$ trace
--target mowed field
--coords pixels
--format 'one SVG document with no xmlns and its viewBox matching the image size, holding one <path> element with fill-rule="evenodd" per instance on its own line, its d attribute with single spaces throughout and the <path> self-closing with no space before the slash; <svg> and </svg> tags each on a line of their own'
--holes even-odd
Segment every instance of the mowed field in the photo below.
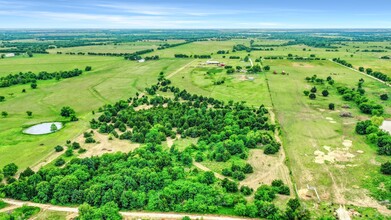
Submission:
<svg viewBox="0 0 391 220">
<path fill-rule="evenodd" d="M 91 112 L 106 104 L 115 102 L 120 99 L 126 99 L 133 96 L 137 92 L 143 91 L 145 87 L 155 83 L 160 71 L 172 71 L 189 61 L 183 60 L 166 59 L 152 62 L 140 63 L 126 61 L 121 58 L 86 56 L 44 55 L 38 55 L 30 58 L 1 59 L 1 75 L 23 71 L 52 71 L 69 70 L 75 68 L 83 69 L 88 65 L 92 66 L 93 72 L 84 72 L 81 76 L 59 80 L 38 81 L 38 88 L 33 90 L 27 85 L 19 85 L 0 89 L 0 94 L 6 97 L 6 101 L 0 103 L 0 111 L 6 111 L 9 115 L 5 118 L 1 118 L 0 129 L 0 167 L 13 161 L 22 169 L 36 164 L 53 152 L 53 147 L 60 144 L 64 144 L 66 140 L 72 140 L 88 128 L 88 123 L 92 116 Z M 37 136 L 27 135 L 22 133 L 25 127 L 42 122 L 61 121 L 65 120 L 59 114 L 62 106 L 69 106 L 75 109 L 76 113 L 80 120 L 73 123 L 66 123 L 65 128 L 53 134 Z M 25 111 L 33 111 L 33 117 L 28 117 Z M 22 94 L 23 89 L 28 91 Z"/>
<path fill-rule="evenodd" d="M 183 40 L 170 40 L 166 41 L 141 41 L 125 43 L 119 43 L 117 44 L 109 43 L 105 45 L 101 45 L 81 46 L 77 47 L 59 48 L 52 49 L 48 50 L 50 54 L 51 53 L 56 54 L 57 52 L 68 53 L 73 52 L 71 53 L 76 53 L 80 52 L 85 53 L 91 52 L 100 53 L 131 53 L 142 50 L 151 49 L 155 49 L 155 50 L 160 46 L 158 45 L 167 44 L 172 44 L 184 42 Z"/>
</svg>

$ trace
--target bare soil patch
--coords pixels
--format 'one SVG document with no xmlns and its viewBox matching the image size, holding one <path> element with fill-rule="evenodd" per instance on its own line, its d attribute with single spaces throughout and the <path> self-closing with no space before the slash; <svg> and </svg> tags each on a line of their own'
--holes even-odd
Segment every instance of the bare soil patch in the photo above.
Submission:
<svg viewBox="0 0 391 220">
<path fill-rule="evenodd" d="M 86 144 L 84 142 L 85 138 L 81 135 L 75 140 L 80 143 L 82 148 L 86 149 L 87 151 L 79 156 L 80 158 L 84 158 L 94 156 L 99 156 L 108 153 L 122 152 L 126 153 L 135 149 L 139 147 L 140 145 L 141 144 L 132 143 L 126 140 L 122 140 L 118 139 L 109 140 L 109 136 L 95 132 L 93 137 L 96 141 L 96 143 Z"/>
</svg>

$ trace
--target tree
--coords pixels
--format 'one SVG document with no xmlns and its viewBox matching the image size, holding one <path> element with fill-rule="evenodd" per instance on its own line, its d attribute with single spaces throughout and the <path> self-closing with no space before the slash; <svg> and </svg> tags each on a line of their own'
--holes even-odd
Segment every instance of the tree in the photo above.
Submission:
<svg viewBox="0 0 391 220">
<path fill-rule="evenodd" d="M 86 66 L 85 69 L 85 71 L 91 71 L 92 69 L 92 67 L 90 66 Z"/>
<path fill-rule="evenodd" d="M 305 94 L 303 95 L 308 96 L 310 93 L 310 91 L 306 90 L 302 92 Z"/>
<path fill-rule="evenodd" d="M 37 87 L 37 83 L 36 82 L 32 82 L 34 83 L 30 83 L 32 84 L 30 85 L 32 89 L 36 89 Z"/>
<path fill-rule="evenodd" d="M 57 131 L 58 130 L 57 126 L 53 123 L 52 122 L 50 129 L 50 130 L 52 133 Z"/>
<path fill-rule="evenodd" d="M 8 116 L 8 113 L 6 111 L 2 111 L 1 114 L 3 118 L 4 116 L 4 118 Z"/>
<path fill-rule="evenodd" d="M 313 87 L 312 87 L 310 91 L 313 93 L 316 93 L 317 92 L 317 88 L 315 86 Z"/>
<path fill-rule="evenodd" d="M 329 95 L 329 94 L 328 90 L 323 90 L 322 93 L 323 96 L 326 97 Z"/>
<path fill-rule="evenodd" d="M 67 106 L 63 107 L 62 107 L 60 115 L 64 117 L 70 117 L 70 116 L 75 114 L 75 112 L 71 107 Z"/>
<path fill-rule="evenodd" d="M 10 163 L 10 164 L 5 165 L 3 169 L 3 173 L 5 177 L 10 177 L 15 175 L 16 174 L 18 170 L 18 166 L 14 163 Z"/>
<path fill-rule="evenodd" d="M 387 94 L 381 94 L 380 97 L 380 99 L 386 101 L 384 100 L 388 100 L 388 98 L 389 98 Z"/>
<path fill-rule="evenodd" d="M 380 169 L 381 173 L 385 174 L 386 175 L 391 175 L 391 162 L 387 162 L 382 164 L 381 163 L 381 167 Z"/>
<path fill-rule="evenodd" d="M 64 165 L 65 164 L 65 160 L 62 158 L 60 158 L 56 160 L 54 165 L 59 167 L 60 166 Z"/>
<path fill-rule="evenodd" d="M 271 66 L 268 65 L 264 66 L 264 70 L 267 71 L 271 70 L 270 69 L 270 67 Z"/>
<path fill-rule="evenodd" d="M 359 71 L 362 72 L 366 71 L 365 70 L 365 68 L 363 67 L 359 67 Z"/>
<path fill-rule="evenodd" d="M 29 167 L 28 167 L 21 173 L 19 178 L 22 178 L 31 176 L 35 174 L 35 172 Z"/>
<path fill-rule="evenodd" d="M 64 148 L 62 146 L 58 145 L 55 147 L 55 151 L 58 152 L 60 152 L 64 150 Z"/>
<path fill-rule="evenodd" d="M 5 101 L 5 97 L 4 96 L 0 96 L 0 102 L 1 102 Z"/>
<path fill-rule="evenodd" d="M 330 111 L 331 110 L 334 110 L 335 108 L 335 104 L 333 103 L 329 103 L 328 107 Z"/>
<path fill-rule="evenodd" d="M 33 113 L 31 112 L 33 111 L 26 111 L 27 116 L 30 117 L 31 117 Z"/>
<path fill-rule="evenodd" d="M 316 94 L 312 93 L 309 95 L 309 98 L 313 100 L 316 99 Z"/>
</svg>

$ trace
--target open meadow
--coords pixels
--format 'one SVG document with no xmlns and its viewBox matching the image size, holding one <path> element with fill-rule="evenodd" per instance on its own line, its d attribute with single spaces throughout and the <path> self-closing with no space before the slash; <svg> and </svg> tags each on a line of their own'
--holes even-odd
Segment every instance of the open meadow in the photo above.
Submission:
<svg viewBox="0 0 391 220">
<path fill-rule="evenodd" d="M 265 218 L 272 216 L 253 210 L 267 208 L 275 211 L 275 219 L 287 214 L 295 197 L 301 202 L 303 216 L 309 211 L 313 218 L 324 217 L 334 218 L 340 206 L 355 219 L 386 219 L 390 217 L 391 183 L 390 176 L 382 173 L 380 167 L 391 160 L 389 154 L 378 155 L 381 136 L 371 139 L 367 136 L 356 133 L 357 122 L 374 119 L 391 120 L 391 99 L 380 99 L 381 94 L 391 96 L 390 84 L 334 62 L 332 58 L 341 58 L 357 70 L 362 67 L 379 71 L 391 78 L 391 60 L 380 58 L 391 55 L 390 43 L 381 41 L 350 41 L 344 38 L 338 44 L 331 40 L 330 47 L 315 45 L 313 41 L 294 44 L 284 36 L 279 39 L 251 36 L 201 39 L 180 45 L 157 50 L 161 44 L 185 43 L 182 39 L 134 41 L 47 49 L 48 54 L 33 53 L 32 58 L 26 54 L 0 59 L 0 78 L 4 81 L 9 74 L 70 71 L 78 68 L 84 72 L 76 77 L 39 80 L 35 89 L 30 82 L 0 87 L 0 96 L 5 97 L 0 103 L 0 112 L 7 112 L 0 117 L 0 169 L 13 162 L 19 167 L 16 177 L 28 167 L 41 172 L 54 181 L 39 179 L 35 184 L 56 184 L 61 181 L 60 169 L 68 179 L 61 182 L 81 194 L 66 196 L 56 198 L 57 194 L 50 192 L 51 200 L 38 194 L 34 197 L 14 195 L 11 187 L 28 179 L 3 180 L 5 196 L 21 200 L 74 206 L 87 202 L 92 206 L 105 207 L 114 197 L 121 211 L 146 210 L 167 212 L 198 213 Z M 361 95 L 382 107 L 383 112 L 363 113 L 360 105 L 342 95 L 339 86 L 355 92 L 363 91 Z M 30 135 L 23 132 L 26 128 L 45 122 L 63 122 L 63 129 L 45 135 Z M 71 214 L 53 209 L 36 212 L 35 219 L 64 219 Z M 179 206 L 173 201 L 169 204 L 171 194 L 186 194 L 186 190 L 204 192 L 182 201 L 185 205 Z M 67 55 L 67 53 L 135 53 L 134 60 L 119 56 Z M 73 108 L 78 120 L 73 122 L 59 114 L 64 106 Z M 42 43 L 31 39 L 15 40 L 11 43 Z M 148 53 L 136 54 L 145 49 L 155 49 Z M 63 147 L 64 153 L 53 148 L 59 145 Z M 103 183 L 106 178 L 112 178 L 112 184 Z M 224 198 L 214 204 L 211 198 Z M 113 170 L 117 170 L 122 174 L 109 174 Z M 80 143 L 76 149 L 71 142 Z M 385 137 L 385 148 L 390 146 Z M 90 199 L 99 193 L 99 199 Z M 244 172 L 246 166 L 252 169 Z M 191 183 L 193 188 L 185 188 Z"/>
</svg>

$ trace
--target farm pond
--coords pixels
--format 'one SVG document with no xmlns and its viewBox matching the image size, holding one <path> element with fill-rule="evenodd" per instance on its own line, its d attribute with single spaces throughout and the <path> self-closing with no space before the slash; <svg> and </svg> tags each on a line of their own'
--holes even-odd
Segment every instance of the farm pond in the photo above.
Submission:
<svg viewBox="0 0 391 220">
<path fill-rule="evenodd" d="M 49 122 L 45 123 L 41 123 L 30 127 L 24 130 L 23 133 L 28 134 L 36 135 L 47 134 L 55 132 L 61 129 L 63 126 L 61 122 Z"/>
</svg>

